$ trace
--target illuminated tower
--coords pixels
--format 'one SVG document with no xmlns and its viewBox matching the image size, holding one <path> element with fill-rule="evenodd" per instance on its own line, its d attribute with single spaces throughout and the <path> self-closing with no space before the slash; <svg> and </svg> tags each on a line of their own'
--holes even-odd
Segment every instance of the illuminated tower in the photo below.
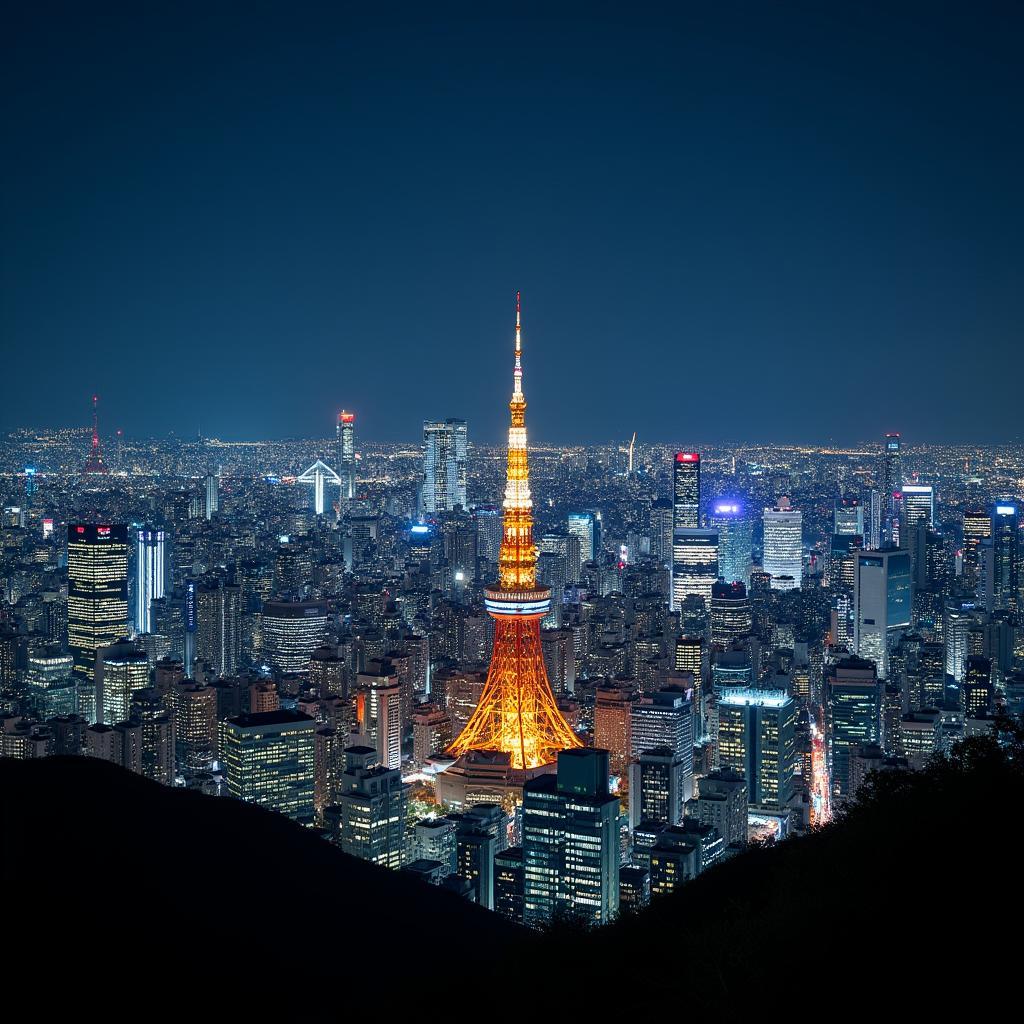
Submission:
<svg viewBox="0 0 1024 1024">
<path fill-rule="evenodd" d="M 508 446 L 506 491 L 503 503 L 503 535 L 499 556 L 499 583 L 485 590 L 485 606 L 495 621 L 493 651 L 488 677 L 476 710 L 448 752 L 456 756 L 483 750 L 509 753 L 514 768 L 532 768 L 554 761 L 561 750 L 583 746 L 558 709 L 547 676 L 540 643 L 540 621 L 550 608 L 550 588 L 536 585 L 537 548 L 532 539 L 533 524 L 525 423 L 526 402 L 522 388 L 520 306 L 517 292 L 515 343 L 514 389 L 509 405 L 511 416 Z"/>
<path fill-rule="evenodd" d="M 152 626 L 151 602 L 165 597 L 165 535 L 163 530 L 144 528 L 135 531 L 135 600 L 134 623 L 136 633 L 154 633 Z"/>
<path fill-rule="evenodd" d="M 345 500 L 354 498 L 355 489 L 355 454 L 354 431 L 355 413 L 343 410 L 338 414 L 336 427 L 337 437 L 337 463 L 341 480 L 341 498 Z"/>
<path fill-rule="evenodd" d="M 93 409 L 93 425 L 90 454 L 85 462 L 84 473 L 92 473 L 107 474 L 109 470 L 103 459 L 100 447 L 98 425 L 98 396 L 94 395 L 92 399 Z"/>
<path fill-rule="evenodd" d="M 126 525 L 70 524 L 68 528 L 68 648 L 74 659 L 74 674 L 80 686 L 79 712 L 91 722 L 95 721 L 95 669 L 97 652 L 126 636 L 128 628 L 128 529 Z"/>
</svg>

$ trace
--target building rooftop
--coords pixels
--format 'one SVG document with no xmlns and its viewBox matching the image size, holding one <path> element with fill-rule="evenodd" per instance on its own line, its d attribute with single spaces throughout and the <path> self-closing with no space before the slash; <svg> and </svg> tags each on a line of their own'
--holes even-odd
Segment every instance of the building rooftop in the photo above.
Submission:
<svg viewBox="0 0 1024 1024">
<path fill-rule="evenodd" d="M 250 728 L 269 727 L 278 725 L 314 723 L 314 719 L 310 716 L 300 712 L 283 709 L 279 709 L 271 711 L 254 713 L 246 713 L 227 719 L 227 722 L 240 728 Z"/>
</svg>

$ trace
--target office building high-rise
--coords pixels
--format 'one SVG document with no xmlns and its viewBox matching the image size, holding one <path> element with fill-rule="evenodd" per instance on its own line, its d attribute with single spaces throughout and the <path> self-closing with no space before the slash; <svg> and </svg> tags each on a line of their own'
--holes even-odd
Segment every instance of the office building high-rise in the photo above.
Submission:
<svg viewBox="0 0 1024 1024">
<path fill-rule="evenodd" d="M 748 796 L 745 774 L 723 767 L 704 776 L 699 781 L 699 792 L 696 798 L 696 818 L 701 822 L 716 828 L 722 837 L 727 847 L 745 848 L 748 841 Z"/>
<path fill-rule="evenodd" d="M 356 461 L 354 432 L 355 426 L 355 413 L 343 410 L 338 413 L 336 426 L 337 444 L 336 462 L 337 466 L 337 473 L 340 479 L 340 497 L 345 500 L 352 499 L 355 494 L 355 465 Z"/>
<path fill-rule="evenodd" d="M 718 752 L 720 767 L 734 770 L 745 778 L 749 804 L 778 809 L 785 807 L 793 796 L 793 780 L 797 763 L 796 734 L 797 707 L 795 702 L 785 691 L 752 689 L 737 687 L 723 692 L 718 699 Z"/>
<path fill-rule="evenodd" d="M 167 694 L 168 705 L 173 714 L 174 726 L 175 758 L 177 769 L 184 775 L 207 772 L 218 755 L 218 720 L 217 691 L 212 687 L 205 686 L 182 678 L 173 684 Z M 157 677 L 159 686 L 160 672 L 158 668 Z"/>
<path fill-rule="evenodd" d="M 880 538 L 878 546 L 885 543 L 899 543 L 899 499 L 902 483 L 901 440 L 899 432 L 885 434 L 880 475 Z"/>
<path fill-rule="evenodd" d="M 135 567 L 134 624 L 136 633 L 144 634 L 154 633 L 151 609 L 151 601 L 162 599 L 165 595 L 165 536 L 163 530 L 146 528 L 135 531 Z"/>
<path fill-rule="evenodd" d="M 74 671 L 79 683 L 79 713 L 92 723 L 96 716 L 94 678 L 97 652 L 125 637 L 128 632 L 128 529 L 126 525 L 102 525 L 70 524 L 68 528 L 68 647 L 74 659 Z"/>
<path fill-rule="evenodd" d="M 984 509 L 968 509 L 963 512 L 962 523 L 963 544 L 962 551 L 962 573 L 964 584 L 968 593 L 977 594 L 980 581 L 980 562 L 981 556 L 980 545 L 992 538 L 992 517 L 989 511 Z"/>
<path fill-rule="evenodd" d="M 826 747 L 833 793 L 837 798 L 844 799 L 850 797 L 852 782 L 852 760 L 859 748 L 866 745 L 882 743 L 882 708 L 884 683 L 878 678 L 875 662 L 857 657 L 842 658 L 833 666 L 826 680 L 825 694 L 826 724 Z"/>
<path fill-rule="evenodd" d="M 911 627 L 912 614 L 913 575 L 910 555 L 907 551 L 899 549 L 856 552 L 854 590 L 854 650 L 858 656 L 871 660 L 877 665 L 879 678 L 888 679 L 890 650 L 903 632 Z"/>
<path fill-rule="evenodd" d="M 205 519 L 210 520 L 219 510 L 219 481 L 218 476 L 211 471 L 205 476 L 204 483 L 204 501 Z"/>
<path fill-rule="evenodd" d="M 448 419 L 444 421 L 428 421 L 424 423 L 424 470 L 422 494 L 422 509 L 425 514 L 432 515 L 453 511 L 456 506 L 466 507 L 467 461 L 467 423 L 462 419 Z"/>
<path fill-rule="evenodd" d="M 737 641 L 743 640 L 750 636 L 753 628 L 751 607 L 745 585 L 739 581 L 729 583 L 719 582 L 714 584 L 711 591 L 710 612 L 711 643 L 727 648 Z"/>
<path fill-rule="evenodd" d="M 389 769 L 401 768 L 403 727 L 401 710 L 402 698 L 400 683 L 396 671 L 387 672 L 387 666 L 377 663 L 378 673 L 360 673 L 357 677 L 357 715 L 360 733 L 366 737 L 368 746 L 372 744 L 377 753 L 378 763 Z"/>
<path fill-rule="evenodd" d="M 716 531 L 719 537 L 718 554 L 718 576 L 727 583 L 739 581 L 748 587 L 752 566 L 752 540 L 753 524 L 742 503 L 733 499 L 716 501 L 708 520 L 708 527 Z"/>
<path fill-rule="evenodd" d="M 543 928 L 562 915 L 595 924 L 604 924 L 614 917 L 618 909 L 619 829 L 619 800 L 608 792 L 609 768 L 607 751 L 590 748 L 563 750 L 558 756 L 557 774 L 543 774 L 527 782 L 523 791 L 522 820 L 524 875 L 524 924 Z"/>
<path fill-rule="evenodd" d="M 502 516 L 501 511 L 496 505 L 476 506 L 473 513 L 476 528 L 478 557 L 485 559 L 491 563 L 496 563 L 499 557 L 502 534 Z"/>
<path fill-rule="evenodd" d="M 763 561 L 763 570 L 771 576 L 771 588 L 775 590 L 787 590 L 800 588 L 803 576 L 802 535 L 802 512 L 793 508 L 788 497 L 780 497 L 776 507 L 765 509 L 763 515 L 764 538 Z"/>
<path fill-rule="evenodd" d="M 674 530 L 685 529 L 699 529 L 701 525 L 700 508 L 701 491 L 700 484 L 701 456 L 696 452 L 677 452 L 674 457 L 673 484 L 673 526 Z"/>
<path fill-rule="evenodd" d="M 973 630 L 978 623 L 973 601 L 950 601 L 945 605 L 942 626 L 944 649 L 945 674 L 957 684 L 963 683 L 968 658 L 971 654 L 970 641 Z M 939 701 L 937 695 L 932 703 L 937 705 Z"/>
<path fill-rule="evenodd" d="M 266 601 L 263 607 L 262 632 L 263 645 L 262 650 L 264 659 L 271 668 L 283 674 L 307 673 L 313 652 L 323 644 L 327 631 L 329 617 L 326 605 L 313 601 L 300 602 L 276 601 Z"/>
<path fill-rule="evenodd" d="M 631 738 L 631 708 L 635 698 L 634 692 L 627 686 L 606 685 L 596 689 L 594 712 L 594 741 L 596 745 L 608 751 L 610 774 L 624 777 L 630 761 L 632 751 Z"/>
<path fill-rule="evenodd" d="M 164 785 L 172 785 L 174 781 L 175 757 L 174 720 L 165 702 L 154 687 L 133 691 L 129 719 L 140 724 L 141 754 L 141 774 Z"/>
<path fill-rule="evenodd" d="M 1001 501 L 995 504 L 992 515 L 991 538 L 993 567 L 992 576 L 993 609 L 1007 609 L 1017 612 L 1019 603 L 1019 545 L 1018 510 L 1015 502 Z"/>
<path fill-rule="evenodd" d="M 238 672 L 242 655 L 241 590 L 239 586 L 215 581 L 197 585 L 195 592 L 196 626 L 195 633 L 195 656 L 199 662 L 209 665 L 214 675 L 232 676 Z"/>
<path fill-rule="evenodd" d="M 504 918 L 517 924 L 523 925 L 525 876 L 524 865 L 524 853 L 522 847 L 511 847 L 496 854 L 494 860 L 494 910 Z"/>
<path fill-rule="evenodd" d="M 73 672 L 74 661 L 71 655 L 63 651 L 59 643 L 30 648 L 27 659 L 26 687 L 29 710 L 41 722 L 54 717 L 78 714 L 78 688 Z"/>
<path fill-rule="evenodd" d="M 961 690 L 961 705 L 966 715 L 975 717 L 987 714 L 993 709 L 994 703 L 992 679 L 992 663 L 990 659 L 979 655 L 972 655 L 967 658 L 966 670 Z"/>
<path fill-rule="evenodd" d="M 315 734 L 316 724 L 313 718 L 300 712 L 280 709 L 272 712 L 239 715 L 224 722 L 222 759 L 225 770 L 227 791 L 230 796 L 278 811 L 304 824 L 310 824 L 314 821 Z"/>
<path fill-rule="evenodd" d="M 688 597 L 700 597 L 704 602 L 705 608 L 710 606 L 713 587 L 719 577 L 719 536 L 716 530 L 685 529 L 674 529 L 672 573 L 672 607 L 678 610 Z"/>
<path fill-rule="evenodd" d="M 660 822 L 666 825 L 678 825 L 683 819 L 683 809 L 692 786 L 692 775 L 688 775 L 683 759 L 668 747 L 656 747 L 642 751 L 629 767 L 629 810 L 631 827 L 636 828 L 643 822 Z"/>
<path fill-rule="evenodd" d="M 834 535 L 857 535 L 864 536 L 865 531 L 864 508 L 859 498 L 854 495 L 846 495 L 835 500 L 834 507 Z"/>
<path fill-rule="evenodd" d="M 902 504 L 906 531 L 908 538 L 912 536 L 919 525 L 923 524 L 929 527 L 934 526 L 934 508 L 935 502 L 934 489 L 932 485 L 915 484 L 904 484 L 901 489 L 903 500 Z"/>
<path fill-rule="evenodd" d="M 133 694 L 149 687 L 149 659 L 145 652 L 129 641 L 124 640 L 102 648 L 97 652 L 95 682 L 97 723 L 111 725 L 127 720 L 131 714 Z"/>
<path fill-rule="evenodd" d="M 570 536 L 578 538 L 579 544 L 579 557 L 581 565 L 596 559 L 597 554 L 595 532 L 595 519 L 593 513 L 587 512 L 569 513 L 567 520 L 567 531 Z M 570 575 L 573 567 L 569 567 Z M 578 583 L 578 575 L 574 581 Z"/>
<path fill-rule="evenodd" d="M 406 855 L 405 827 L 408 799 L 408 786 L 402 782 L 400 771 L 380 765 L 375 748 L 357 745 L 345 749 L 345 769 L 341 775 L 337 803 L 325 809 L 325 820 L 333 837 L 344 852 L 383 867 L 398 869 L 404 864 Z"/>
</svg>

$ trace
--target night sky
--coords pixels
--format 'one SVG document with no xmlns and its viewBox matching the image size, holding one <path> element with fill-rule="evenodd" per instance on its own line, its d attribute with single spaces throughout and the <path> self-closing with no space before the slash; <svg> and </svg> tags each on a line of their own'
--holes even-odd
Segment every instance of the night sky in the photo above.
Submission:
<svg viewBox="0 0 1024 1024">
<path fill-rule="evenodd" d="M 104 431 L 245 439 L 327 435 L 339 408 L 356 409 L 363 439 L 417 440 L 424 418 L 465 416 L 472 440 L 499 440 L 507 422 L 515 289 L 523 289 L 525 370 L 531 438 L 544 441 L 660 440 L 857 441 L 896 428 L 911 442 L 1020 438 L 1024 316 L 1023 5 L 770 4 L 530 5 L 397 5 L 28 3 L 6 9 L 0 44 L 3 170 L 0 194 L 0 427 L 85 425 L 93 390 L 102 396 Z"/>
</svg>

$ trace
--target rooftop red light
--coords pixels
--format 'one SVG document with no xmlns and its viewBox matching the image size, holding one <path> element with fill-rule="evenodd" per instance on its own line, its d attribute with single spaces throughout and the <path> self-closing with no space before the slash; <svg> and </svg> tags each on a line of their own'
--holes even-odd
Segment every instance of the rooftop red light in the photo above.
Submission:
<svg viewBox="0 0 1024 1024">
<path fill-rule="evenodd" d="M 700 462 L 700 454 L 693 452 L 678 452 L 676 455 L 676 462 Z"/>
</svg>

